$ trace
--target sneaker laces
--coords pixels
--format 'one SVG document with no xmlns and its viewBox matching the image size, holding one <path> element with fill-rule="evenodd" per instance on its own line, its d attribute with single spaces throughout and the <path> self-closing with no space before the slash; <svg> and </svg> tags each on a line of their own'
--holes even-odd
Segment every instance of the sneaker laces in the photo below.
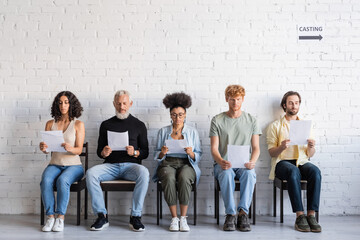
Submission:
<svg viewBox="0 0 360 240">
<path fill-rule="evenodd" d="M 107 218 L 102 214 L 98 214 L 98 216 L 96 220 L 95 219 L 94 224 L 98 224 L 101 220 Z"/>
<path fill-rule="evenodd" d="M 140 225 L 141 226 L 142 225 L 141 221 L 141 217 L 137 216 L 132 216 L 133 221 L 133 225 Z"/>
<path fill-rule="evenodd" d="M 51 227 L 51 224 L 55 222 L 52 221 L 55 221 L 55 218 L 53 217 L 49 218 L 47 218 L 47 220 L 45 224 L 45 227 Z"/>
<path fill-rule="evenodd" d="M 228 214 L 227 216 L 226 214 L 225 225 L 230 225 L 234 224 L 235 220 L 235 216 Z"/>
<path fill-rule="evenodd" d="M 180 224 L 184 227 L 187 227 L 188 226 L 187 222 L 187 218 L 186 220 L 187 216 L 181 216 L 180 220 Z"/>
<path fill-rule="evenodd" d="M 240 216 L 241 222 L 243 224 L 250 224 L 249 221 L 249 217 L 248 219 L 247 215 L 244 214 Z"/>
<path fill-rule="evenodd" d="M 60 218 L 56 218 L 54 225 L 56 227 L 60 227 L 62 224 L 64 220 Z"/>
<path fill-rule="evenodd" d="M 179 220 L 179 218 L 175 217 L 173 219 L 172 217 L 171 224 L 172 225 L 174 225 L 178 224 Z"/>
</svg>

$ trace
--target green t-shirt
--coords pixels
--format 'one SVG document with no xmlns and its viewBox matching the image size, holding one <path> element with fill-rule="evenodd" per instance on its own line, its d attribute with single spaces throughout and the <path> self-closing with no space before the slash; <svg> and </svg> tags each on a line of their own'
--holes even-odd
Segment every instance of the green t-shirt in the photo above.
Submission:
<svg viewBox="0 0 360 240">
<path fill-rule="evenodd" d="M 213 117 L 211 123 L 209 136 L 219 136 L 219 153 L 223 159 L 227 160 L 227 145 L 249 145 L 251 148 L 251 140 L 253 135 L 261 135 L 262 133 L 260 128 L 255 117 L 246 112 L 242 112 L 241 116 L 235 119 L 228 117 L 225 111 Z"/>
</svg>

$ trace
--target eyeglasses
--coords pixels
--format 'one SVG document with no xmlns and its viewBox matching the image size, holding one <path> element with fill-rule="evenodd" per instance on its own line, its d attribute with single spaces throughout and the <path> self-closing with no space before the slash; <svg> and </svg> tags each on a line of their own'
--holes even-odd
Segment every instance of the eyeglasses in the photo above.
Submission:
<svg viewBox="0 0 360 240">
<path fill-rule="evenodd" d="M 180 120 L 181 119 L 184 118 L 185 114 L 186 113 L 182 113 L 176 114 L 177 113 L 173 113 L 171 114 L 170 114 L 172 118 L 177 118 L 178 116 Z"/>
</svg>

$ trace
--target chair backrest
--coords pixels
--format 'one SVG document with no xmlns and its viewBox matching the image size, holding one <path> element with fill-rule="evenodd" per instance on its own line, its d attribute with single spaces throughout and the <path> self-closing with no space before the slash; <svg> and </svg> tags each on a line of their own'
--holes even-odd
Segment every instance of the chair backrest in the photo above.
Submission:
<svg viewBox="0 0 360 240">
<path fill-rule="evenodd" d="M 83 157 L 84 157 L 84 165 L 85 173 L 88 169 L 88 142 L 85 142 L 83 145 L 83 149 L 81 154 L 78 156 Z"/>
</svg>

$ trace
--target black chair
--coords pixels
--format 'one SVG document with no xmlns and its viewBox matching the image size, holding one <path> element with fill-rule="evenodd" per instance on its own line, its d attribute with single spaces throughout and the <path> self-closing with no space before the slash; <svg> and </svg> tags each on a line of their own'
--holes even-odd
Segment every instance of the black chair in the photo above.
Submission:
<svg viewBox="0 0 360 240">
<path fill-rule="evenodd" d="M 277 200 L 276 191 L 277 193 L 276 188 L 279 188 L 280 190 L 280 223 L 283 223 L 283 192 L 284 190 L 288 190 L 288 185 L 286 180 L 282 180 L 276 177 L 275 178 L 273 182 L 273 216 L 276 217 L 276 202 Z M 307 181 L 305 180 L 301 180 L 301 190 L 307 190 Z M 318 222 L 319 220 L 319 213 L 317 212 L 315 213 L 316 219 Z"/>
<path fill-rule="evenodd" d="M 85 189 L 85 202 L 84 219 L 87 219 L 88 215 L 87 208 L 88 210 L 87 192 L 85 175 L 84 173 L 84 177 L 80 180 L 78 182 L 74 182 L 70 187 L 70 192 L 76 192 L 77 194 L 77 225 L 80 225 L 81 203 L 81 191 Z M 83 160 L 85 174 L 88 168 L 88 142 L 87 142 L 83 144 L 83 150 L 81 154 L 78 156 L 83 157 L 84 161 Z M 45 211 L 42 199 L 42 196 L 41 198 L 41 216 L 40 221 L 41 225 L 44 225 Z M 54 183 L 54 191 L 57 191 L 56 186 Z"/>
<path fill-rule="evenodd" d="M 215 217 L 217 220 L 217 224 L 219 224 L 219 205 L 220 191 L 221 191 L 219 183 L 215 177 L 214 179 L 214 190 L 215 208 Z M 251 205 L 249 209 L 249 215 L 248 215 L 253 221 L 253 225 L 255 225 L 256 221 L 256 183 L 254 187 L 252 202 Z M 235 191 L 240 191 L 240 182 L 237 180 L 235 180 Z"/>
<path fill-rule="evenodd" d="M 162 189 L 161 183 L 159 180 L 157 183 L 157 225 L 159 225 L 159 219 L 162 219 L 162 194 L 163 190 Z M 193 198 L 194 204 L 194 225 L 196 225 L 197 215 L 197 187 L 195 181 L 192 185 Z"/>
<path fill-rule="evenodd" d="M 133 191 L 135 187 L 136 183 L 135 181 L 122 180 L 120 179 L 118 180 L 104 181 L 100 183 L 101 187 L 104 192 L 105 206 L 108 212 L 108 192 L 111 191 Z M 106 214 L 109 215 L 109 213 Z"/>
</svg>

